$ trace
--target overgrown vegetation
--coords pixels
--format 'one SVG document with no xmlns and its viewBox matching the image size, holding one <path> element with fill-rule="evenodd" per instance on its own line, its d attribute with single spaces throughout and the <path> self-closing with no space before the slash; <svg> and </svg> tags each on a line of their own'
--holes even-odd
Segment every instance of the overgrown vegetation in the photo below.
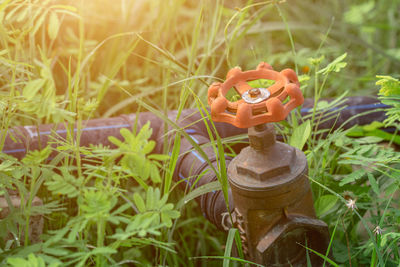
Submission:
<svg viewBox="0 0 400 267">
<path fill-rule="evenodd" d="M 171 179 L 173 168 L 169 162 L 177 156 L 172 144 L 165 144 L 163 154 L 152 154 L 155 144 L 150 138 L 152 126 L 122 131 L 124 140 L 110 139 L 118 148 L 113 149 L 101 146 L 82 147 L 74 139 L 73 128 L 80 134 L 83 120 L 142 111 L 146 107 L 162 115 L 171 110 L 193 107 L 205 111 L 208 85 L 223 78 L 229 68 L 239 65 L 244 69 L 252 69 L 261 61 L 266 61 L 278 70 L 288 67 L 295 68 L 300 75 L 304 96 L 315 98 L 315 107 L 308 117 L 300 118 L 294 111 L 288 123 L 280 124 L 279 130 L 290 144 L 304 150 L 307 156 L 317 215 L 329 225 L 331 236 L 329 263 L 344 266 L 400 266 L 399 153 L 393 147 L 398 143 L 400 83 L 397 79 L 400 62 L 399 39 L 400 3 L 396 1 L 255 1 L 137 0 L 133 1 L 1 0 L 0 5 L 0 95 L 1 129 L 0 148 L 4 146 L 7 130 L 13 126 L 69 122 L 67 139 L 38 151 L 30 151 L 21 162 L 5 153 L 0 154 L 0 195 L 10 203 L 10 191 L 17 191 L 21 198 L 22 207 L 11 209 L 8 217 L 0 220 L 0 264 L 7 266 L 106 266 L 110 265 L 179 266 L 186 265 L 227 266 L 236 260 L 229 258 L 235 232 L 222 233 L 202 217 L 193 198 L 193 191 L 183 193 Z M 346 130 L 317 131 L 320 114 L 339 104 L 345 95 L 378 95 L 384 104 L 392 105 L 386 121 Z M 41 243 L 31 244 L 27 234 L 31 217 L 44 214 L 45 224 Z M 211 143 L 220 156 L 229 140 L 218 139 Z M 44 206 L 32 206 L 35 195 L 44 201 Z M 227 184 L 222 172 L 219 186 L 226 192 Z M 392 126 L 396 132 L 389 133 L 379 130 L 383 126 Z M 329 104 L 321 97 L 338 97 L 337 101 Z M 54 149 L 58 154 L 48 160 Z"/>
</svg>

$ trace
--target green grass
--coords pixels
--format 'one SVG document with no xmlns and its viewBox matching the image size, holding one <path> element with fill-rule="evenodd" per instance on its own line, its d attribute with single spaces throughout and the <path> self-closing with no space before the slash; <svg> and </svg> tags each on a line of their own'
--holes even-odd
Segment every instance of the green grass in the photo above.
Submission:
<svg viewBox="0 0 400 267">
<path fill-rule="evenodd" d="M 396 266 L 400 263 L 398 198 L 399 176 L 399 152 L 380 146 L 381 136 L 371 129 L 369 136 L 356 139 L 350 137 L 352 130 L 327 130 L 328 136 L 323 140 L 317 127 L 324 102 L 318 101 L 324 97 L 338 97 L 331 107 L 338 105 L 343 95 L 377 95 L 376 75 L 390 75 L 397 78 L 400 59 L 398 34 L 399 4 L 395 1 L 244 1 L 201 1 L 159 0 L 81 1 L 3 0 L 0 4 L 0 95 L 1 129 L 0 148 L 4 146 L 6 129 L 18 125 L 34 125 L 69 122 L 67 139 L 57 145 L 58 155 L 47 163 L 51 147 L 30 153 L 21 161 L 0 153 L 0 194 L 10 201 L 7 189 L 16 189 L 26 204 L 11 210 L 11 215 L 0 221 L 0 229 L 8 229 L 15 239 L 7 241 L 4 230 L 0 235 L 0 265 L 29 266 L 36 261 L 38 265 L 100 266 L 141 264 L 147 266 L 215 266 L 246 265 L 245 259 L 231 255 L 232 246 L 238 245 L 237 231 L 220 232 L 200 215 L 198 206 L 193 200 L 196 196 L 220 188 L 226 197 L 228 187 L 224 154 L 232 143 L 244 137 L 213 138 L 209 128 L 210 144 L 218 157 L 218 168 L 214 168 L 219 182 L 202 188 L 182 190 L 172 179 L 181 139 L 186 137 L 200 154 L 205 153 L 184 130 L 166 116 L 168 111 L 195 107 L 207 118 L 207 88 L 213 81 L 223 81 L 228 70 L 238 64 L 243 70 L 254 69 L 260 61 L 266 61 L 277 70 L 292 68 L 298 70 L 304 95 L 315 99 L 316 108 L 309 116 L 301 119 L 294 110 L 287 123 L 279 124 L 278 129 L 288 143 L 304 150 L 307 156 L 316 212 L 329 226 L 331 235 L 330 254 L 322 255 L 327 263 L 345 266 Z M 165 142 L 162 155 L 151 154 L 153 142 L 148 140 L 150 129 L 124 131 L 124 141 L 113 140 L 119 148 L 83 147 L 73 139 L 73 128 L 77 127 L 79 136 L 85 119 L 113 116 L 149 110 L 163 120 L 166 134 L 168 125 L 177 136 L 172 144 Z M 32 216 L 45 213 L 45 228 L 42 244 L 30 244 L 27 235 L 23 237 Z M 33 196 L 38 196 L 45 202 L 43 207 L 32 206 Z M 356 200 L 357 210 L 349 209 L 346 205 L 351 198 Z M 391 125 L 398 123 L 398 110 L 393 110 Z M 398 101 L 398 91 L 384 101 Z M 373 231 L 377 225 L 385 231 L 376 236 Z M 381 82 L 382 88 L 396 82 Z M 81 158 L 82 153 L 86 154 L 85 163 Z"/>
</svg>

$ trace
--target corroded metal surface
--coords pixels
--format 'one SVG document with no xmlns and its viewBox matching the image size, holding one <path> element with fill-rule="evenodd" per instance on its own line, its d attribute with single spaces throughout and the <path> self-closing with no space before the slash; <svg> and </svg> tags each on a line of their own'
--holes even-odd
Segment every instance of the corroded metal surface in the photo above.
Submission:
<svg viewBox="0 0 400 267">
<path fill-rule="evenodd" d="M 248 251 L 248 259 L 267 266 L 304 266 L 306 259 L 306 246 L 324 254 L 329 241 L 329 235 L 327 226 L 324 222 L 317 220 L 315 215 L 311 190 L 307 176 L 307 163 L 305 155 L 301 151 L 286 144 L 275 141 L 273 126 L 269 124 L 265 127 L 249 128 L 250 146 L 242 150 L 240 154 L 232 160 L 228 168 L 228 178 L 231 186 L 235 207 L 235 212 L 240 215 L 242 233 L 244 229 L 245 234 L 242 238 Z M 313 266 L 317 266 L 320 261 L 318 257 L 310 253 Z"/>
</svg>

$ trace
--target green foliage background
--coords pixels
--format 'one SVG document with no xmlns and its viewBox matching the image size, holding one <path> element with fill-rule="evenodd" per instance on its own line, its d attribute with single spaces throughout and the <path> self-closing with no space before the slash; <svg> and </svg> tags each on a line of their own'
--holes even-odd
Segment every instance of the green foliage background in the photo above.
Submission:
<svg viewBox="0 0 400 267">
<path fill-rule="evenodd" d="M 69 122 L 69 130 L 82 127 L 82 121 L 89 118 L 108 117 L 147 109 L 161 116 L 170 110 L 193 107 L 205 111 L 208 84 L 223 79 L 229 68 L 239 65 L 244 69 L 252 69 L 261 61 L 266 61 L 278 70 L 289 67 L 295 69 L 300 76 L 304 95 L 315 98 L 315 107 L 311 116 L 301 119 L 293 113 L 289 124 L 282 124 L 279 129 L 291 145 L 304 149 L 308 159 L 316 210 L 319 217 L 329 224 L 332 237 L 330 258 L 336 265 L 371 266 L 398 266 L 400 261 L 398 196 L 399 178 L 398 166 L 399 154 L 390 145 L 396 142 L 396 135 L 383 135 L 376 124 L 360 128 L 330 132 L 326 139 L 319 139 L 321 133 L 315 130 L 324 109 L 338 105 L 344 95 L 376 95 L 380 85 L 382 101 L 395 107 L 388 111 L 389 119 L 383 124 L 398 128 L 399 114 L 399 92 L 398 71 L 400 64 L 399 32 L 400 2 L 388 0 L 289 1 L 127 0 L 114 1 L 30 0 L 1 0 L 0 5 L 0 102 L 1 128 L 0 148 L 3 147 L 7 131 L 11 126 Z M 81 147 L 70 134 L 65 142 L 57 144 L 58 155 L 50 161 L 46 160 L 52 151 L 50 147 L 31 152 L 21 161 L 1 153 L 0 176 L 0 194 L 8 199 L 10 189 L 18 191 L 25 203 L 0 222 L 0 240 L 0 264 L 14 266 L 57 266 L 160 265 L 179 266 L 184 265 L 227 266 L 235 260 L 220 257 L 230 255 L 235 232 L 220 233 L 201 216 L 193 199 L 196 195 L 220 188 L 227 190 L 226 175 L 219 171 L 219 182 L 195 191 L 181 192 L 171 178 L 179 147 L 180 133 L 174 143 L 164 145 L 164 155 L 151 154 L 155 144 L 150 140 L 151 124 L 138 131 L 122 131 L 124 140 L 109 139 L 118 147 L 113 149 L 100 146 Z M 45 233 L 40 244 L 30 244 L 27 233 L 31 217 L 40 214 L 45 214 Z M 215 140 L 212 144 L 220 158 L 220 170 L 224 169 L 223 148 L 233 140 Z M 45 202 L 43 207 L 31 206 L 34 196 L 39 196 Z M 318 100 L 322 97 L 338 97 L 337 101 L 331 104 Z M 356 199 L 357 209 L 348 208 L 349 199 Z M 87 164 L 81 161 L 82 154 L 97 165 Z M 384 233 L 376 235 L 373 231 L 378 225 Z M 389 146 L 383 147 L 378 144 L 387 139 Z M 377 75 L 387 75 L 380 78 L 376 87 Z"/>
</svg>

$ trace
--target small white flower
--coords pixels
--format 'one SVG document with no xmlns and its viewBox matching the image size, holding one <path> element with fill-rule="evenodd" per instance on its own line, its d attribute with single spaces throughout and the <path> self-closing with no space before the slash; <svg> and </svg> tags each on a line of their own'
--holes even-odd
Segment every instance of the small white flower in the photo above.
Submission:
<svg viewBox="0 0 400 267">
<path fill-rule="evenodd" d="M 346 205 L 349 209 L 351 208 L 353 210 L 357 209 L 356 202 L 355 200 L 351 199 L 349 199 L 346 204 Z"/>
<path fill-rule="evenodd" d="M 379 225 L 377 226 L 376 227 L 373 231 L 375 235 L 382 235 L 383 231 L 380 227 Z"/>
</svg>

